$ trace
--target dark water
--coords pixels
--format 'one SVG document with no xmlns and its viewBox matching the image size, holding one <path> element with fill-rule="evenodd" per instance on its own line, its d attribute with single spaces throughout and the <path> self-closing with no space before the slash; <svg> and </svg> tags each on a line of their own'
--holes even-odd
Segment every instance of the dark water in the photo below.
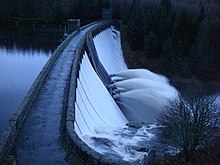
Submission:
<svg viewBox="0 0 220 165">
<path fill-rule="evenodd" d="M 63 36 L 63 30 L 58 27 L 34 27 L 21 25 L 17 27 L 0 27 L 0 137 L 8 124 L 8 121 L 10 117 L 18 108 L 24 97 L 31 86 L 33 82 L 51 55 L 58 45 Z"/>
</svg>

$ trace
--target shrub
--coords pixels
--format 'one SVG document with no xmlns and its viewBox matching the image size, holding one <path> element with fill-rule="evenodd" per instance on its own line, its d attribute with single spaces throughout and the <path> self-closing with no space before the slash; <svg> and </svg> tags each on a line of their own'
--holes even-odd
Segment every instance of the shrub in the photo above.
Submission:
<svg viewBox="0 0 220 165">
<path fill-rule="evenodd" d="M 218 132 L 219 128 L 219 121 L 220 121 L 218 105 L 216 98 L 210 97 L 202 97 L 196 96 L 198 97 L 192 97 L 191 101 L 187 101 L 180 97 L 181 98 L 171 101 L 169 105 L 165 107 L 163 112 L 158 116 L 157 121 L 164 127 L 161 127 L 161 133 L 159 137 L 162 140 L 166 140 L 170 145 L 175 147 L 182 151 L 185 156 L 188 157 L 192 154 L 199 150 L 204 148 L 215 136 Z"/>
</svg>

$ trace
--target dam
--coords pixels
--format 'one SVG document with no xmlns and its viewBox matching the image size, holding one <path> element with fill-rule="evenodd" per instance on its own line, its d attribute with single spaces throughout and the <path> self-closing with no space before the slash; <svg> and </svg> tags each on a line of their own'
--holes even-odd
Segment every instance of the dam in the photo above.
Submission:
<svg viewBox="0 0 220 165">
<path fill-rule="evenodd" d="M 4 161 L 8 155 L 12 155 L 17 164 L 71 164 L 67 159 L 67 152 L 64 146 L 68 144 L 69 152 L 74 152 L 76 157 L 80 158 L 84 164 L 144 164 L 146 155 L 148 154 L 149 149 L 142 146 L 155 135 L 148 131 L 155 127 L 153 124 L 149 125 L 142 125 L 134 128 L 127 117 L 126 112 L 122 110 L 120 104 L 112 97 L 116 89 L 107 87 L 115 81 L 109 76 L 128 69 L 124 61 L 121 46 L 120 32 L 118 23 L 114 21 L 100 21 L 92 23 L 81 28 L 80 31 L 73 32 L 57 49 L 44 67 L 32 86 L 17 112 L 11 118 L 8 127 L 0 141 L 0 162 Z M 176 96 L 176 91 L 174 91 L 172 96 Z"/>
</svg>

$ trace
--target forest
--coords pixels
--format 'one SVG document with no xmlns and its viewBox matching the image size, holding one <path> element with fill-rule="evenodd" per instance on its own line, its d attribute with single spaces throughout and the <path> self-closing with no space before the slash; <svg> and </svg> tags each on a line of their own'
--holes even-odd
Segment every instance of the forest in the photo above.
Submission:
<svg viewBox="0 0 220 165">
<path fill-rule="evenodd" d="M 210 9 L 215 3 L 215 8 L 219 7 L 219 1 L 206 1 L 198 3 L 198 1 L 188 1 L 189 6 L 185 1 L 180 1 L 162 0 L 157 3 L 154 1 L 141 2 L 136 0 L 133 3 L 127 22 L 127 27 L 126 34 L 129 46 L 133 50 L 140 50 L 144 51 L 144 56 L 149 59 L 157 59 L 159 70 L 164 74 L 170 77 L 174 76 L 178 77 L 196 77 L 201 80 L 205 81 L 216 80 L 220 80 L 218 75 L 220 70 L 220 60 L 219 56 L 220 50 L 220 26 L 219 11 Z"/>
<path fill-rule="evenodd" d="M 131 50 L 141 52 L 139 56 L 131 56 L 126 59 L 130 67 L 147 67 L 148 63 L 145 61 L 156 60 L 157 65 L 156 70 L 169 77 L 187 77 L 185 78 L 195 77 L 203 81 L 207 81 L 220 80 L 219 72 L 220 68 L 220 1 L 218 0 L 120 0 L 34 0 L 0 0 L 0 26 L 3 22 L 17 18 L 31 20 L 58 22 L 64 22 L 69 18 L 80 18 L 82 22 L 89 22 L 101 19 L 101 14 L 102 8 L 112 8 L 113 12 L 113 18 L 121 20 L 126 28 L 126 39 Z"/>
<path fill-rule="evenodd" d="M 45 25 L 46 23 L 62 25 L 70 18 L 80 19 L 83 25 L 90 22 L 101 20 L 103 8 L 111 8 L 113 13 L 113 18 L 120 21 L 121 29 L 122 47 L 126 62 L 129 68 L 146 68 L 157 73 L 163 74 L 169 78 L 172 84 L 179 90 L 182 96 L 182 91 L 176 86 L 174 79 L 188 80 L 189 79 L 204 83 L 214 83 L 215 88 L 213 94 L 220 91 L 220 0 L 0 0 L 0 26 L 13 25 L 10 28 L 6 28 L 8 32 L 15 25 L 14 20 L 21 20 L 25 23 L 31 24 L 31 29 L 33 22 Z M 212 112 L 213 108 L 208 108 L 207 113 L 203 110 L 210 106 L 209 102 L 215 102 L 211 100 L 196 100 L 189 105 L 184 102 L 173 102 L 173 106 L 167 108 L 177 113 L 179 109 L 184 110 L 190 107 L 191 109 L 186 116 L 187 121 L 196 121 L 189 124 L 185 124 L 185 118 L 182 117 L 182 113 L 176 116 L 171 113 L 167 117 L 172 125 L 178 126 L 179 125 L 184 126 L 185 132 L 191 136 L 193 140 L 187 138 L 190 142 L 197 143 L 200 136 L 193 136 L 198 133 L 189 129 L 198 130 L 201 125 L 197 124 L 201 116 L 197 114 L 200 108 L 203 116 L 208 117 L 206 124 L 209 131 L 201 129 L 202 133 L 207 132 L 211 135 L 210 122 L 213 119 L 208 115 L 210 114 L 219 122 L 216 116 L 208 112 Z M 211 145 L 201 152 L 194 153 L 192 160 L 201 164 L 206 164 L 206 162 L 219 162 L 219 156 L 220 152 L 219 147 L 220 141 L 218 136 Z M 56 41 L 60 37 L 54 35 L 49 39 L 45 36 L 40 39 L 35 46 L 33 41 L 32 47 L 46 45 L 48 47 L 53 46 L 52 40 Z M 158 161 L 162 164 L 179 164 L 182 155 L 178 155 L 175 157 L 166 157 L 162 158 L 158 157 Z M 25 43 L 32 44 L 30 41 L 34 37 L 30 35 L 25 39 Z M 176 135 L 182 135 L 182 130 L 175 127 Z M 164 121 L 159 119 L 160 124 L 165 125 L 166 117 Z M 167 132 L 169 135 L 175 131 L 171 129 Z M 187 96 L 194 96 L 191 90 Z M 15 39 L 23 44 L 24 40 Z M 42 40 L 46 41 L 41 43 L 42 45 L 38 44 Z M 188 164 L 184 160 L 181 164 Z M 13 35 L 12 40 L 16 38 Z M 199 104 L 202 102 L 208 104 Z M 1 36 L 7 35 L 7 31 L 6 33 Z M 195 92 L 199 93 L 192 87 Z M 181 147 L 185 146 L 180 143 Z M 178 141 L 180 136 L 177 136 Z M 196 144 L 193 149 L 196 149 Z M 218 110 L 214 105 L 213 107 Z"/>
<path fill-rule="evenodd" d="M 28 19 L 46 21 L 62 22 L 69 18 L 78 18 L 82 20 L 97 20 L 101 18 L 101 9 L 104 8 L 109 8 L 110 6 L 110 1 L 94 0 L 1 0 L 0 3 L 0 20 L 5 21 L 9 19 L 16 18 Z"/>
</svg>

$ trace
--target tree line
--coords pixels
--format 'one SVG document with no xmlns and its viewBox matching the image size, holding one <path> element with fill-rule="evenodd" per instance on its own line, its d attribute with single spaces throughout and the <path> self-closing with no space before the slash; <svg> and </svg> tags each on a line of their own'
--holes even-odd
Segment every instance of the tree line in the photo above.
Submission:
<svg viewBox="0 0 220 165">
<path fill-rule="evenodd" d="M 207 8 L 205 3 L 196 3 L 193 7 L 193 9 L 188 9 L 183 4 L 182 8 L 178 0 L 174 4 L 169 0 L 162 0 L 158 3 L 151 1 L 147 1 L 133 0 L 133 4 L 131 6 L 127 20 L 123 21 L 127 23 L 127 38 L 129 45 L 132 50 L 141 50 L 145 52 L 145 58 L 158 59 L 159 66 L 162 73 L 168 76 L 173 76 L 190 77 L 195 76 L 200 79 L 205 81 L 214 80 L 220 80 L 218 75 L 220 70 L 220 61 L 219 57 L 220 51 L 220 20 L 218 15 L 210 16 L 210 12 L 206 12 Z"/>
<path fill-rule="evenodd" d="M 102 8 L 113 8 L 113 18 L 122 20 L 127 27 L 127 37 L 129 45 L 132 50 L 140 50 L 146 52 L 143 58 L 150 59 L 158 59 L 159 66 L 162 73 L 168 76 L 175 76 L 190 77 L 195 76 L 203 80 L 220 80 L 220 76 L 217 76 L 220 69 L 220 61 L 219 57 L 220 51 L 220 1 L 214 0 L 141 0 L 55 0 L 0 0 L 0 22 L 12 18 L 24 18 L 48 21 L 63 22 L 70 18 L 78 18 L 85 22 L 97 20 L 101 19 L 101 14 Z"/>
<path fill-rule="evenodd" d="M 90 20 L 88 19 L 96 20 L 101 18 L 101 9 L 104 8 L 110 8 L 110 1 L 108 0 L 1 0 L 0 3 L 0 20 L 4 21 L 9 19 L 13 17 L 20 18 L 24 18 L 40 20 L 47 21 L 66 21 L 66 19 L 71 18 L 79 18 L 83 20 Z"/>
</svg>

